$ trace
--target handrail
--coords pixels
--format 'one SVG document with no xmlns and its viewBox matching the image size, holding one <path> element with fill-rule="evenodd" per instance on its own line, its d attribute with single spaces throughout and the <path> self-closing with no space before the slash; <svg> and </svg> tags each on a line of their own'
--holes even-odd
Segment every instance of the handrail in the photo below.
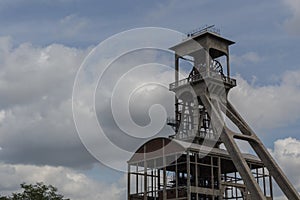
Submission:
<svg viewBox="0 0 300 200">
<path fill-rule="evenodd" d="M 177 87 L 178 87 L 191 83 L 197 82 L 203 80 L 205 79 L 203 78 L 211 77 L 219 79 L 226 83 L 230 84 L 235 86 L 236 84 L 236 80 L 226 76 L 213 71 L 208 71 L 210 72 L 202 72 L 201 74 L 197 74 L 191 77 L 186 78 L 170 84 L 169 87 L 170 90 L 174 89 Z"/>
</svg>

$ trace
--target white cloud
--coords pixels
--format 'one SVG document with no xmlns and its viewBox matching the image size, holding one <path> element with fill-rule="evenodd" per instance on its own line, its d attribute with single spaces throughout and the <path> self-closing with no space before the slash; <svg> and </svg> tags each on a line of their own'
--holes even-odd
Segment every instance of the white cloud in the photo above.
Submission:
<svg viewBox="0 0 300 200">
<path fill-rule="evenodd" d="M 298 181 L 296 186 L 300 189 L 300 177 L 295 177 L 293 176 L 298 175 L 300 176 L 299 172 L 300 162 L 300 140 L 298 140 L 294 138 L 288 137 L 290 138 L 280 139 L 274 142 L 274 149 L 272 153 L 275 158 L 281 166 L 289 175 L 294 181 Z"/>
<path fill-rule="evenodd" d="M 60 33 L 60 37 L 63 36 L 68 37 L 75 36 L 85 29 L 88 25 L 89 23 L 88 19 L 80 17 L 74 14 L 70 14 L 72 15 L 68 15 L 59 20 Z"/>
<path fill-rule="evenodd" d="M 300 106 L 296 106 L 300 104 L 300 71 L 289 71 L 284 73 L 279 83 L 274 85 L 258 86 L 251 84 L 244 80 L 241 76 L 237 76 L 238 86 L 231 91 L 229 97 L 233 104 L 241 113 L 245 118 L 253 127 L 261 129 L 272 129 L 280 127 L 284 127 L 294 123 L 300 119 L 299 112 L 300 114 Z"/>
<path fill-rule="evenodd" d="M 300 140 L 298 140 L 294 138 L 288 137 L 290 138 L 280 139 L 274 142 L 274 149 L 270 151 L 272 155 L 281 167 L 298 192 L 299 190 L 300 192 L 300 176 L 299 172 L 300 164 Z M 276 198 L 279 199 L 285 199 L 287 198 L 281 197 Z"/>
<path fill-rule="evenodd" d="M 264 60 L 264 57 L 263 57 L 259 55 L 255 52 L 248 52 L 242 55 L 236 55 L 232 54 L 231 57 L 232 64 L 233 63 L 237 65 L 237 66 L 242 64 L 253 63 L 257 63 Z"/>
<path fill-rule="evenodd" d="M 115 183 L 108 184 L 108 183 L 96 181 L 88 177 L 84 174 L 65 167 L 38 166 L 30 165 L 16 165 L 6 164 L 0 163 L 0 174 L 1 180 L 0 187 L 1 195 L 9 195 L 13 192 L 19 191 L 20 187 L 20 183 L 24 182 L 33 184 L 37 182 L 42 182 L 47 185 L 50 184 L 58 188 L 58 193 L 63 194 L 67 198 L 74 200 L 85 200 L 87 199 L 92 200 L 107 199 L 120 200 L 125 198 L 126 194 L 126 183 L 124 179 L 125 176 L 120 178 L 120 180 Z"/>
<path fill-rule="evenodd" d="M 295 34 L 300 34 L 300 25 L 299 27 L 300 21 L 300 1 L 298 0 L 282 0 L 282 1 L 287 7 L 290 10 L 291 14 L 290 18 L 289 18 L 285 21 L 284 25 L 288 30 L 290 33 Z"/>
<path fill-rule="evenodd" d="M 4 110 L 1 110 L 0 113 L 0 125 L 5 118 L 6 114 L 6 112 Z"/>
<path fill-rule="evenodd" d="M 5 44 L 2 47 L 3 51 L 7 52 L 7 55 L 1 59 L 2 65 L 0 72 L 0 94 L 2 98 L 2 105 L 5 104 L 26 104 L 26 103 L 39 101 L 39 98 L 43 95 L 51 95 L 53 100 L 60 100 L 68 95 L 72 92 L 72 82 L 76 72 L 82 60 L 87 52 L 80 50 L 66 47 L 62 45 L 53 44 L 44 48 L 34 47 L 30 43 L 25 43 L 14 49 L 9 49 L 9 45 Z"/>
</svg>

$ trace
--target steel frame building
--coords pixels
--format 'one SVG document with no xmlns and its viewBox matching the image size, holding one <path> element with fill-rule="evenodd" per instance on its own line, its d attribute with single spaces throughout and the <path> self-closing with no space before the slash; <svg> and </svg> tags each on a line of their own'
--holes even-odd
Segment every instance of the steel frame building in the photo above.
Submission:
<svg viewBox="0 0 300 200">
<path fill-rule="evenodd" d="M 170 90 L 176 94 L 175 103 L 175 118 L 168 120 L 168 124 L 174 128 L 175 134 L 167 138 L 156 138 L 147 142 L 140 147 L 128 162 L 128 200 L 135 200 L 142 199 L 147 200 L 186 199 L 205 200 L 238 199 L 264 200 L 273 199 L 272 179 L 274 179 L 289 200 L 300 200 L 299 195 L 260 140 L 231 104 L 227 97 L 230 89 L 236 86 L 236 80 L 230 77 L 229 47 L 233 42 L 222 37 L 211 29 L 207 28 L 191 35 L 179 44 L 171 48 L 175 53 L 175 82 L 170 84 Z M 187 78 L 179 80 L 179 72 L 182 59 L 192 61 L 193 67 Z M 242 153 L 236 140 L 242 140 L 248 142 L 257 156 Z M 224 122 L 225 118 L 233 123 L 239 131 L 234 131 Z"/>
<path fill-rule="evenodd" d="M 131 184 L 128 188 L 128 199 L 149 199 L 217 199 L 247 199 L 248 191 L 234 165 L 227 151 L 222 149 L 215 148 L 211 149 L 196 144 L 192 144 L 175 139 L 161 138 L 157 138 L 146 142 L 134 155 L 129 162 L 128 184 Z M 254 177 L 260 185 L 263 190 L 264 195 L 271 200 L 273 196 L 271 176 L 258 158 L 249 154 L 244 154 L 243 156 L 249 166 Z"/>
</svg>

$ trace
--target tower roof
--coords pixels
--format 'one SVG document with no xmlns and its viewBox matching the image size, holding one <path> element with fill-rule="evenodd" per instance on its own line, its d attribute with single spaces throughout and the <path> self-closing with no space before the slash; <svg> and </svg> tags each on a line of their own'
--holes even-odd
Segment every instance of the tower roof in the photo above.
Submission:
<svg viewBox="0 0 300 200">
<path fill-rule="evenodd" d="M 216 47 L 221 50 L 226 51 L 226 49 L 231 45 L 236 43 L 217 34 L 210 31 L 205 31 L 198 34 L 193 35 L 189 37 L 188 37 L 180 43 L 170 48 L 170 50 L 174 50 L 177 54 L 181 56 L 188 55 L 193 52 L 194 52 L 203 48 L 207 50 L 211 48 L 215 48 Z"/>
</svg>

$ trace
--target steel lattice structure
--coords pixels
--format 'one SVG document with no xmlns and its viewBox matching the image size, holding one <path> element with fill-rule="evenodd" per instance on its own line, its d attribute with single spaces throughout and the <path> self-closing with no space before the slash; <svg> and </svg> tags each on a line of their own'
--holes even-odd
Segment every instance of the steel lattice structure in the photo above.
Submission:
<svg viewBox="0 0 300 200">
<path fill-rule="evenodd" d="M 128 200 L 147 199 L 189 199 L 202 200 L 241 199 L 264 200 L 273 199 L 272 179 L 274 179 L 289 200 L 300 200 L 299 194 L 289 181 L 261 141 L 237 111 L 227 98 L 230 89 L 236 86 L 236 80 L 230 77 L 229 48 L 234 42 L 222 37 L 217 32 L 212 32 L 207 29 L 196 34 L 192 34 L 185 40 L 170 49 L 175 52 L 175 82 L 170 84 L 170 90 L 176 94 L 175 105 L 175 118 L 168 118 L 168 124 L 174 128 L 175 134 L 167 138 L 157 138 L 149 141 L 140 147 L 128 162 Z M 193 62 L 193 68 L 187 78 L 179 80 L 179 75 L 181 60 L 188 60 Z M 242 153 L 236 140 L 242 140 L 248 142 L 257 156 Z M 228 119 L 238 128 L 239 132 L 231 130 L 224 121 L 224 117 Z M 223 144 L 225 149 L 220 148 Z"/>
</svg>

